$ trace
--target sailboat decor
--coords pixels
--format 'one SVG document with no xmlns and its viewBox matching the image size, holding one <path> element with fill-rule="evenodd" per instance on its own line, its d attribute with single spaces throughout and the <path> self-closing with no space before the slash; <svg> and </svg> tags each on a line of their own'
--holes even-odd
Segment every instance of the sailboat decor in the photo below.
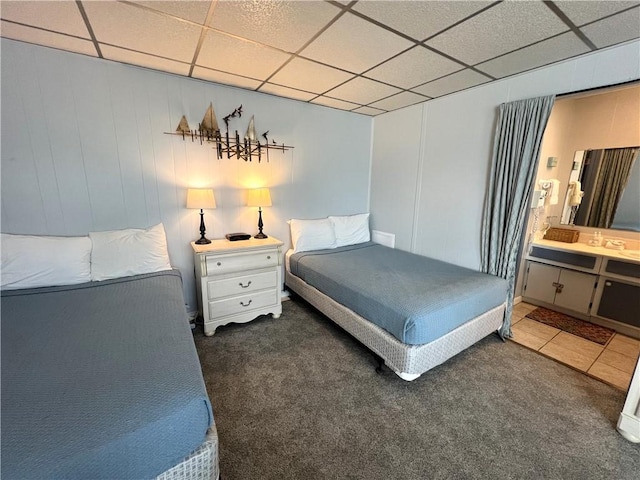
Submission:
<svg viewBox="0 0 640 480">
<path fill-rule="evenodd" d="M 166 134 L 182 136 L 183 140 L 190 136 L 192 141 L 200 140 L 200 144 L 207 143 L 214 143 L 218 159 L 222 159 L 226 155 L 227 159 L 237 158 L 248 162 L 257 159 L 259 163 L 264 158 L 269 162 L 269 150 L 277 149 L 283 152 L 295 147 L 283 144 L 279 145 L 274 139 L 269 143 L 268 130 L 261 135 L 265 143 L 260 142 L 255 129 L 255 117 L 251 116 L 245 135 L 241 140 L 237 130 L 235 130 L 235 138 L 229 136 L 229 124 L 232 118 L 242 118 L 242 104 L 223 119 L 225 126 L 225 134 L 221 134 L 220 130 L 212 103 L 210 103 L 202 120 L 198 125 L 198 130 L 191 130 L 185 116 L 183 115 L 175 132 L 165 132 Z"/>
</svg>

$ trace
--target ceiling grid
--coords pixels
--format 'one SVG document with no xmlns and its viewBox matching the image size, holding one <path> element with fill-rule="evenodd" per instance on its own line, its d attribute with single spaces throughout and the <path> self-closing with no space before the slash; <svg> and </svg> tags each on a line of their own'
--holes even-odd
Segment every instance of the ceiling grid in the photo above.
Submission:
<svg viewBox="0 0 640 480">
<path fill-rule="evenodd" d="M 186 76 L 372 116 L 436 98 L 640 37 L 640 0 L 579 1 L 571 0 L 442 1 L 366 0 L 341 1 L 329 0 L 273 0 L 91 1 L 87 0 L 29 1 L 0 0 L 1 37 Z"/>
</svg>

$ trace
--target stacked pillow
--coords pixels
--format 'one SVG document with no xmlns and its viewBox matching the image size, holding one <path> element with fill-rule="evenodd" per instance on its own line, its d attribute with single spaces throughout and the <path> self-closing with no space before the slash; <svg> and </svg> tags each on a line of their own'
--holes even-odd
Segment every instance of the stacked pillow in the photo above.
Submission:
<svg viewBox="0 0 640 480">
<path fill-rule="evenodd" d="M 361 243 L 370 241 L 369 220 L 369 213 L 345 216 L 330 216 L 326 218 L 310 220 L 292 219 L 289 222 L 294 252 L 329 249 Z"/>
<path fill-rule="evenodd" d="M 131 229 L 102 232 L 91 232 L 88 236 L 76 237 L 60 237 L 1 234 L 1 248 L 0 289 L 15 289 L 70 285 L 171 269 L 167 248 L 165 231 L 162 223 L 147 229 Z"/>
</svg>

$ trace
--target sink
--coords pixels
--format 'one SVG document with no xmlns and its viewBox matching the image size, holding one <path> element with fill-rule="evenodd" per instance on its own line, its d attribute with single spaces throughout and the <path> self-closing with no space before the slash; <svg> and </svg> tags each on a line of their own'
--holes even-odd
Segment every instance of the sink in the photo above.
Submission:
<svg viewBox="0 0 640 480">
<path fill-rule="evenodd" d="M 626 250 L 621 250 L 623 251 L 619 251 L 619 254 L 623 256 L 635 259 L 640 259 L 640 251 Z"/>
</svg>

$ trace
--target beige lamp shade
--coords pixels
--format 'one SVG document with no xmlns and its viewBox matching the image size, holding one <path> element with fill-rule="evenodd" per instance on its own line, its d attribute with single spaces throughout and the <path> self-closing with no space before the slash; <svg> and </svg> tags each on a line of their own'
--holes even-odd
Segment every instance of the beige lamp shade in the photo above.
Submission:
<svg viewBox="0 0 640 480">
<path fill-rule="evenodd" d="M 269 189 L 267 188 L 260 188 L 248 190 L 247 197 L 247 206 L 254 207 L 268 207 L 272 206 L 272 204 Z"/>
<path fill-rule="evenodd" d="M 189 188 L 187 191 L 187 208 L 200 209 L 212 209 L 216 208 L 216 204 L 214 194 L 212 189 L 199 189 Z"/>
</svg>

